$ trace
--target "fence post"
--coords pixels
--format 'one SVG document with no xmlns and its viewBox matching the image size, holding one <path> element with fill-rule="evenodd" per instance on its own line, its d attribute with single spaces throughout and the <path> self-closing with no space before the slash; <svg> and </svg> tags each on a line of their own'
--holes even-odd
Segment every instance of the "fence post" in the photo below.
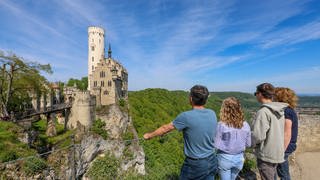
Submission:
<svg viewBox="0 0 320 180">
<path fill-rule="evenodd" d="M 71 172 L 72 170 L 71 175 L 72 177 L 71 178 L 72 180 L 76 180 L 77 179 L 76 176 L 76 167 L 75 150 L 76 150 L 75 147 L 75 141 L 74 137 L 75 139 L 74 135 L 69 136 L 71 137 L 71 144 L 72 142 L 71 151 Z"/>
</svg>

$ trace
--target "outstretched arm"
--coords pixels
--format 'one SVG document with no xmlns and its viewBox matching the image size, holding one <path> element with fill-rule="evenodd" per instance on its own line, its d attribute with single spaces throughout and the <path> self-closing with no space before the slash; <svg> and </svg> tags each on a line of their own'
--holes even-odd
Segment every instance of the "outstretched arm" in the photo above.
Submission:
<svg viewBox="0 0 320 180">
<path fill-rule="evenodd" d="M 159 128 L 152 132 L 144 134 L 144 139 L 148 140 L 154 138 L 154 137 L 163 135 L 175 129 L 175 128 L 172 122 L 171 123 L 163 125 Z"/>
</svg>

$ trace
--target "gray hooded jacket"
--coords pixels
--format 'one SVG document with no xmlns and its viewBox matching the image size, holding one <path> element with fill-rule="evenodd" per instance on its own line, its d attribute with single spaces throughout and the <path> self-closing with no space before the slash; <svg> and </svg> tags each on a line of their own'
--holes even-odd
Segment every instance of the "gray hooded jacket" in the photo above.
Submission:
<svg viewBox="0 0 320 180">
<path fill-rule="evenodd" d="M 255 146 L 255 150 L 257 158 L 267 162 L 274 163 L 280 163 L 284 162 L 284 151 L 285 153 L 284 144 L 284 126 L 285 122 L 284 113 L 284 109 L 289 105 L 285 103 L 273 102 L 270 103 L 266 103 L 262 105 L 260 109 L 257 113 L 252 125 L 252 145 Z"/>
</svg>

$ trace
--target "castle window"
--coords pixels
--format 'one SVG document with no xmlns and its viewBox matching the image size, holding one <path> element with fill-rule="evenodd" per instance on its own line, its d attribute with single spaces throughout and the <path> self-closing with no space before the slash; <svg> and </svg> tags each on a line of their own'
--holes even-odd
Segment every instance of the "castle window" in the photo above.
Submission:
<svg viewBox="0 0 320 180">
<path fill-rule="evenodd" d="M 108 95 L 110 93 L 107 91 L 108 90 L 104 91 L 104 95 Z"/>
<path fill-rule="evenodd" d="M 100 75 L 101 79 L 103 77 L 105 77 L 105 72 L 103 70 L 101 73 L 100 71 Z"/>
<path fill-rule="evenodd" d="M 101 87 L 104 87 L 104 81 L 101 81 Z"/>
<path fill-rule="evenodd" d="M 94 70 L 94 66 L 92 66 L 92 70 Z"/>
<path fill-rule="evenodd" d="M 94 87 L 97 87 L 97 81 L 94 81 Z"/>
<path fill-rule="evenodd" d="M 111 87 L 112 86 L 112 82 L 110 81 L 108 81 L 108 86 Z"/>
<path fill-rule="evenodd" d="M 94 57 L 92 57 L 92 62 L 94 62 Z"/>
<path fill-rule="evenodd" d="M 100 72 L 100 78 L 102 78 L 106 76 L 104 71 Z"/>
<path fill-rule="evenodd" d="M 94 46 L 91 46 L 91 51 L 94 51 L 95 50 Z"/>
</svg>

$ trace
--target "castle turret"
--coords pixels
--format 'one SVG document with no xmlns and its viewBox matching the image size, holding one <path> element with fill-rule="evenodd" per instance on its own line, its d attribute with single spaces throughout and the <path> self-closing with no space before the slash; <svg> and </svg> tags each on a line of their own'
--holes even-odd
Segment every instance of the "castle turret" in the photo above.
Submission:
<svg viewBox="0 0 320 180">
<path fill-rule="evenodd" d="M 89 91 L 91 89 L 90 84 L 91 84 L 90 81 L 91 80 L 90 76 L 102 58 L 104 59 L 104 29 L 99 27 L 89 27 L 88 30 L 88 82 L 88 87 Z"/>
<path fill-rule="evenodd" d="M 108 58 L 111 59 L 112 58 L 112 54 L 111 45 L 109 43 L 108 54 Z"/>
</svg>

